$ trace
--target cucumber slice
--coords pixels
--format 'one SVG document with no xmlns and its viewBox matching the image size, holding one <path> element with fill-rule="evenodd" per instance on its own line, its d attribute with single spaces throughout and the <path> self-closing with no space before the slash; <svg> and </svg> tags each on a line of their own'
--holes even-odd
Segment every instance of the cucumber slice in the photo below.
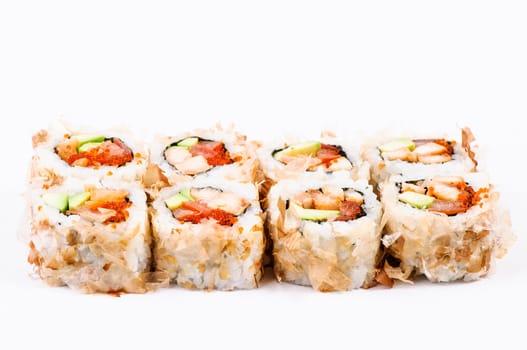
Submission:
<svg viewBox="0 0 527 350">
<path fill-rule="evenodd" d="M 42 196 L 44 203 L 59 210 L 60 212 L 64 213 L 68 208 L 68 195 L 69 194 L 65 193 L 53 192 L 55 193 L 47 193 Z"/>
<path fill-rule="evenodd" d="M 292 145 L 278 152 L 274 153 L 273 157 L 278 160 L 279 160 L 282 155 L 293 156 L 308 155 L 312 156 L 316 156 L 317 152 L 321 147 L 321 143 L 317 141 L 309 141 L 293 145 Z"/>
<path fill-rule="evenodd" d="M 413 192 L 409 191 L 408 191 L 401 193 L 398 197 L 399 201 L 409 204 L 414 207 L 420 209 L 427 209 L 431 205 L 434 200 L 434 197 Z"/>
<path fill-rule="evenodd" d="M 78 147 L 77 149 L 79 153 L 83 153 L 88 151 L 92 149 L 97 147 L 103 143 L 101 142 L 87 142 L 89 143 L 85 143 Z"/>
<path fill-rule="evenodd" d="M 105 140 L 105 136 L 104 135 L 94 134 L 83 134 L 75 136 L 79 144 L 79 147 L 84 144 L 86 143 L 93 142 L 102 142 Z"/>
<path fill-rule="evenodd" d="M 401 138 L 399 139 L 393 140 L 382 145 L 378 147 L 381 152 L 392 152 L 398 150 L 402 148 L 408 148 L 412 152 L 415 148 L 415 144 L 411 139 L 405 138 Z"/>
<path fill-rule="evenodd" d="M 306 209 L 293 202 L 290 205 L 296 216 L 298 216 L 300 219 L 314 221 L 322 221 L 327 219 L 332 216 L 336 216 L 340 215 L 340 210 L 328 210 Z"/>
<path fill-rule="evenodd" d="M 190 188 L 186 188 L 181 190 L 180 189 L 179 194 L 180 194 L 185 197 L 190 201 L 192 201 L 194 200 L 191 195 L 190 192 Z"/>
<path fill-rule="evenodd" d="M 90 199 L 91 196 L 90 192 L 85 192 L 77 194 L 76 194 L 69 197 L 68 202 L 68 204 L 69 210 L 73 210 L 77 208 L 83 204 Z"/>
<path fill-rule="evenodd" d="M 165 200 L 165 203 L 170 210 L 173 210 L 178 208 L 185 202 L 194 200 L 190 196 L 189 190 L 187 188 L 185 193 L 182 192 L 186 190 L 183 190 L 176 194 L 176 195 L 172 196 Z"/>
<path fill-rule="evenodd" d="M 188 137 L 190 138 L 186 138 L 177 143 L 177 146 L 182 147 L 189 148 L 195 145 L 199 142 L 199 138 L 195 137 Z"/>
</svg>

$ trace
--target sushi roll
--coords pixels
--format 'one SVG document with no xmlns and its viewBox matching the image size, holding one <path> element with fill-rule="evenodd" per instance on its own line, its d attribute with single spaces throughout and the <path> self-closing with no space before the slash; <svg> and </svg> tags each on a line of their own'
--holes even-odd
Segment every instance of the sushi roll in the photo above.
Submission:
<svg viewBox="0 0 527 350">
<path fill-rule="evenodd" d="M 47 190 L 39 189 L 33 190 L 30 196 L 31 228 L 29 262 L 33 265 L 40 278 L 50 285 L 57 286 L 64 285 L 90 293 L 98 292 L 107 293 L 125 292 L 134 293 L 146 292 L 146 277 L 150 267 L 151 259 L 150 243 L 151 239 L 146 202 L 146 196 L 141 189 L 131 185 L 103 185 L 99 183 L 76 180 L 68 180 L 59 186 L 55 186 Z"/>
<path fill-rule="evenodd" d="M 154 236 L 154 263 L 156 272 L 167 274 L 170 281 L 188 289 L 212 289 L 225 290 L 257 288 L 262 275 L 262 256 L 265 243 L 263 232 L 263 220 L 255 186 L 251 184 L 243 184 L 215 179 L 208 177 L 182 183 L 172 187 L 163 188 L 152 205 L 151 219 Z"/>
<path fill-rule="evenodd" d="M 31 186 L 48 188 L 52 186 L 59 185 L 67 178 L 90 179 L 98 179 L 141 183 L 149 161 L 148 149 L 133 140 L 130 135 L 119 131 L 110 131 L 106 133 L 93 133 L 77 127 L 66 128 L 62 123 L 51 126 L 49 130 L 42 130 L 33 136 L 33 142 L 34 154 L 32 158 L 30 173 Z"/>
<path fill-rule="evenodd" d="M 388 276 L 402 280 L 408 280 L 413 275 L 424 275 L 432 282 L 445 282 L 457 280 L 474 281 L 488 273 L 496 258 L 504 255 L 513 238 L 508 217 L 498 207 L 498 194 L 489 183 L 487 176 L 481 173 L 471 173 L 461 176 L 441 175 L 425 178 L 394 176 L 382 186 L 382 201 L 385 211 L 386 224 L 384 236 L 382 240 L 390 257 L 384 267 Z"/>
<path fill-rule="evenodd" d="M 370 185 L 363 181 L 356 182 L 344 179 L 329 179 L 323 180 L 311 179 L 300 182 L 291 180 L 281 181 L 271 188 L 269 195 L 269 204 L 267 222 L 273 242 L 274 272 L 278 280 L 312 287 L 319 291 L 343 291 L 361 287 L 368 287 L 375 284 L 377 255 L 379 251 L 381 230 L 381 207 Z"/>
<path fill-rule="evenodd" d="M 461 174 L 476 171 L 477 162 L 474 151 L 476 147 L 474 137 L 469 128 L 462 128 L 462 142 L 444 138 L 424 138 L 414 137 L 392 138 L 383 138 L 372 141 L 363 153 L 363 158 L 371 165 L 371 176 L 374 183 L 378 185 L 393 175 L 414 175 L 424 177 L 431 176 L 435 174 Z"/>
<path fill-rule="evenodd" d="M 218 126 L 212 129 L 204 129 L 196 130 L 175 136 L 158 136 L 153 143 L 152 152 L 152 162 L 156 167 L 148 170 L 154 171 L 147 184 L 148 188 L 159 184 L 172 186 L 184 181 L 190 181 L 199 177 L 221 178 L 227 181 L 234 181 L 248 183 L 255 181 L 258 165 L 254 150 L 254 144 L 246 142 L 246 137 L 232 130 L 225 130 Z"/>
<path fill-rule="evenodd" d="M 275 183 L 281 180 L 294 179 L 301 177 L 325 178 L 329 176 L 341 177 L 355 180 L 361 178 L 368 179 L 369 175 L 369 169 L 364 167 L 357 153 L 354 149 L 337 138 L 333 134 L 325 133 L 318 139 L 314 140 L 310 140 L 302 138 L 291 138 L 260 148 L 257 152 L 267 182 Z"/>
</svg>

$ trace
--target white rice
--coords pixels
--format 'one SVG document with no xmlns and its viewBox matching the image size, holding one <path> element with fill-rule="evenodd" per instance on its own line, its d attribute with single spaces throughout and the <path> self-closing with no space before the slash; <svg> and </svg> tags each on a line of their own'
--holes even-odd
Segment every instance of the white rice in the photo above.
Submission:
<svg viewBox="0 0 527 350">
<path fill-rule="evenodd" d="M 364 180 L 356 182 L 350 180 L 332 178 L 324 180 L 308 179 L 301 181 L 286 180 L 278 182 L 269 192 L 267 221 L 274 246 L 273 254 L 275 259 L 275 273 L 279 281 L 286 281 L 302 285 L 310 285 L 321 291 L 349 290 L 369 285 L 374 279 L 376 272 L 376 259 L 379 248 L 381 228 L 381 207 L 370 185 Z M 362 193 L 364 200 L 363 208 L 366 215 L 351 221 L 339 222 L 317 222 L 302 220 L 300 226 L 290 210 L 281 211 L 279 206 L 296 194 L 311 189 L 319 189 L 325 185 L 332 185 L 341 188 L 350 188 Z"/>
<path fill-rule="evenodd" d="M 114 291 L 137 292 L 145 292 L 145 274 L 149 271 L 151 254 L 149 245 L 151 241 L 145 194 L 141 189 L 133 185 L 126 184 L 113 186 L 109 185 L 102 186 L 100 182 L 70 179 L 59 186 L 53 187 L 47 191 L 38 189 L 31 192 L 31 232 L 30 239 L 34 248 L 30 253 L 38 256 L 35 268 L 43 280 L 52 285 L 66 285 L 88 292 L 110 292 Z M 85 191 L 85 185 L 113 189 L 124 189 L 128 191 L 132 206 L 128 208 L 129 216 L 126 221 L 114 224 L 106 224 L 87 221 L 78 215 L 64 215 L 59 210 L 44 203 L 42 195 L 48 192 L 65 192 L 73 194 Z"/>
<path fill-rule="evenodd" d="M 155 244 L 154 255 L 156 271 L 167 273 L 170 280 L 185 288 L 198 289 L 212 289 L 227 290 L 256 288 L 262 275 L 262 258 L 264 246 L 263 221 L 256 188 L 251 184 L 243 184 L 205 177 L 160 190 L 158 198 L 152 203 L 152 223 Z M 212 219 L 204 220 L 198 224 L 176 220 L 163 201 L 185 188 L 201 188 L 209 187 L 233 193 L 249 201 L 250 205 L 244 213 L 238 216 L 238 220 L 232 227 L 219 225 Z"/>
<path fill-rule="evenodd" d="M 494 262 L 495 258 L 503 256 L 515 237 L 511 232 L 510 222 L 498 208 L 499 195 L 488 182 L 488 177 L 481 173 L 472 173 L 463 176 L 466 182 L 476 190 L 489 188 L 488 197 L 481 200 L 479 205 L 474 205 L 464 213 L 451 216 L 415 208 L 398 200 L 399 188 L 396 184 L 405 181 L 423 179 L 416 176 L 407 177 L 393 176 L 381 186 L 382 200 L 387 221 L 383 242 L 390 253 L 401 261 L 398 275 L 407 280 L 412 273 L 423 274 L 432 282 L 444 282 L 462 279 L 466 281 L 475 280 L 487 274 Z"/>
</svg>

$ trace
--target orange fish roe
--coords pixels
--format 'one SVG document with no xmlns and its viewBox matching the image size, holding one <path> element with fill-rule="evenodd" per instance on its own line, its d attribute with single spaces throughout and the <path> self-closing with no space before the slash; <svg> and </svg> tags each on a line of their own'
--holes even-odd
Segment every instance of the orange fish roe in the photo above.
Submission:
<svg viewBox="0 0 527 350">
<path fill-rule="evenodd" d="M 209 165 L 216 166 L 221 165 L 225 165 L 233 163 L 229 153 L 222 142 L 210 141 L 200 141 L 200 142 L 191 147 L 189 150 L 192 156 L 196 156 L 200 155 L 204 157 Z"/>
<path fill-rule="evenodd" d="M 230 226 L 234 225 L 237 221 L 236 216 L 221 209 L 213 209 L 207 206 L 205 203 L 192 201 L 187 201 L 182 203 L 182 208 L 186 210 L 179 215 L 177 210 L 174 211 L 174 214 L 177 219 L 183 222 L 191 222 L 196 224 L 200 223 L 202 219 L 208 219 L 210 218 L 216 220 L 218 224 L 226 226 Z"/>
<path fill-rule="evenodd" d="M 113 210 L 117 211 L 115 215 L 109 218 L 104 222 L 105 224 L 114 223 L 119 223 L 125 221 L 129 217 L 129 213 L 127 209 L 133 204 L 124 200 L 122 201 L 112 201 L 106 202 L 100 205 L 99 208 L 104 208 Z"/>
</svg>

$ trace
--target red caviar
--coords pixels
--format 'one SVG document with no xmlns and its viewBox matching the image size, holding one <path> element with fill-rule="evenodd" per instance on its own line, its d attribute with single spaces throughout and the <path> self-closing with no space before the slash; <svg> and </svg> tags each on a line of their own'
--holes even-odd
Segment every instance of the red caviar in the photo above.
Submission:
<svg viewBox="0 0 527 350">
<path fill-rule="evenodd" d="M 222 142 L 210 141 L 201 141 L 196 144 L 192 146 L 189 150 L 192 156 L 196 156 L 200 155 L 204 157 L 209 165 L 216 166 L 221 165 L 225 165 L 233 163 L 229 153 Z"/>
<path fill-rule="evenodd" d="M 183 202 L 181 208 L 186 210 L 179 215 L 177 213 L 177 208 L 174 212 L 176 219 L 177 219 L 183 222 L 191 222 L 195 224 L 199 223 L 204 219 L 213 219 L 217 221 L 220 225 L 228 226 L 232 226 L 237 222 L 237 218 L 232 214 L 225 211 L 221 209 L 214 209 L 209 207 L 204 203 L 196 201 L 187 201 Z"/>
<path fill-rule="evenodd" d="M 131 206 L 132 203 L 125 200 L 121 201 L 109 201 L 101 204 L 97 207 L 102 208 L 110 209 L 116 211 L 115 215 L 109 218 L 104 222 L 105 224 L 114 223 L 119 223 L 125 221 L 129 217 L 129 213 L 127 209 Z"/>
</svg>

